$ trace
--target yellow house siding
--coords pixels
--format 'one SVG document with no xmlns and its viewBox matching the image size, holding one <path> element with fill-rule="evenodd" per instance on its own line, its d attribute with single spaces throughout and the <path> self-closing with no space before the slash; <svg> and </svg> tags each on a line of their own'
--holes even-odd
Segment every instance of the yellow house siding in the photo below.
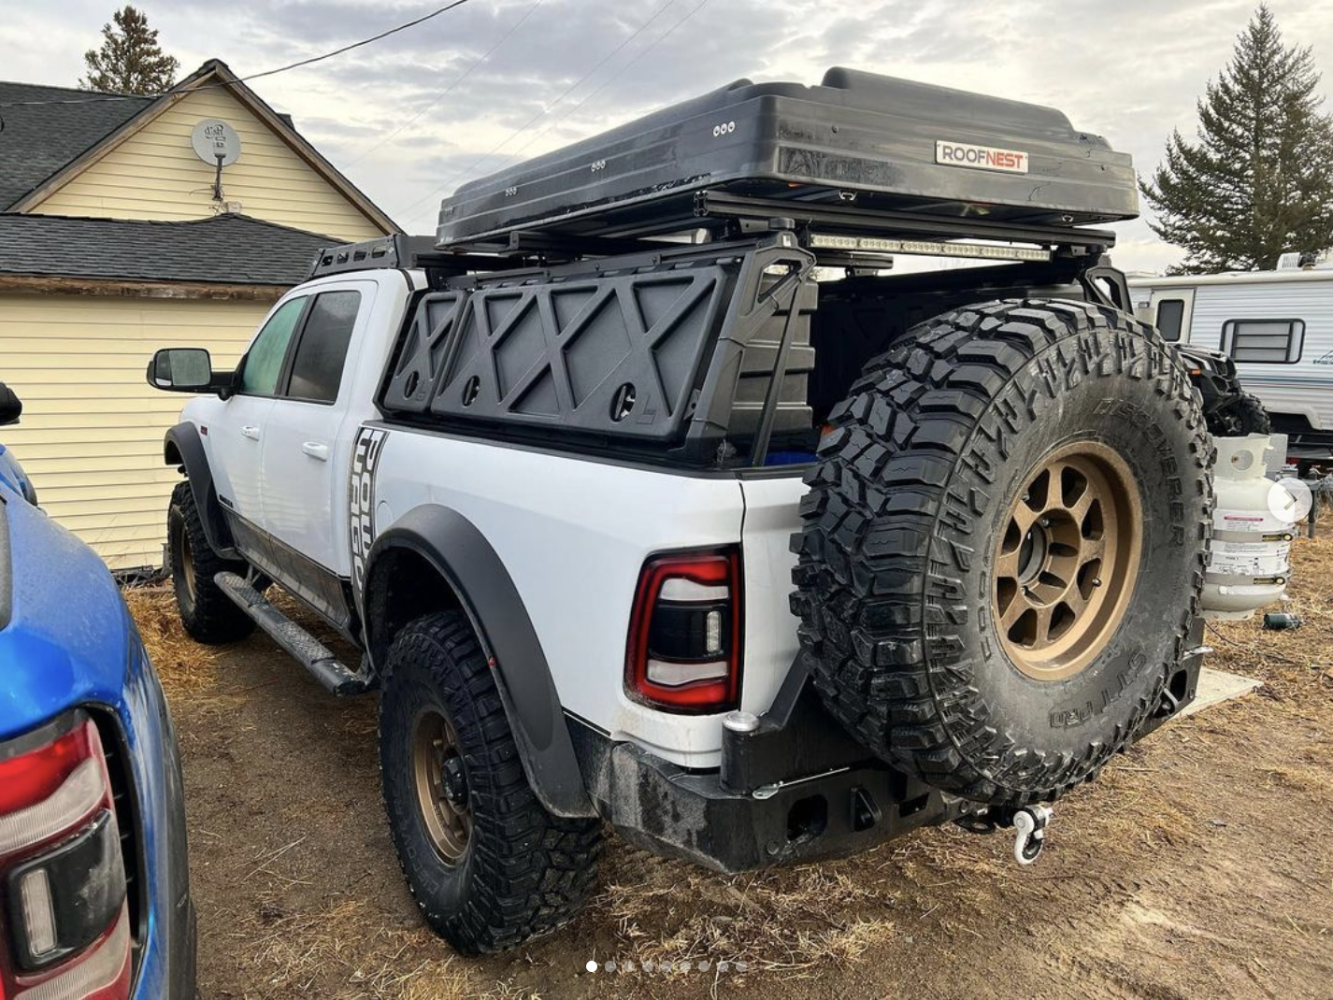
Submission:
<svg viewBox="0 0 1333 1000">
<path fill-rule="evenodd" d="M 235 129 L 243 145 L 239 161 L 223 169 L 224 200 L 239 203 L 244 214 L 291 227 L 350 241 L 368 240 L 384 233 L 257 117 L 222 87 L 190 92 L 31 209 L 32 213 L 121 219 L 190 220 L 214 215 L 213 188 L 215 169 L 195 156 L 190 139 L 194 126 L 203 118 L 222 118 Z"/>
<path fill-rule="evenodd" d="M 25 405 L 19 425 L 0 429 L 0 441 L 12 448 L 37 489 L 43 509 L 94 547 L 114 570 L 161 565 L 167 503 L 180 474 L 162 463 L 162 435 L 176 420 L 188 396 L 155 391 L 145 384 L 144 371 L 153 351 L 162 346 L 204 346 L 220 370 L 234 365 L 271 304 L 262 302 L 13 294 L 0 294 L 0 378 L 16 391 Z"/>
</svg>

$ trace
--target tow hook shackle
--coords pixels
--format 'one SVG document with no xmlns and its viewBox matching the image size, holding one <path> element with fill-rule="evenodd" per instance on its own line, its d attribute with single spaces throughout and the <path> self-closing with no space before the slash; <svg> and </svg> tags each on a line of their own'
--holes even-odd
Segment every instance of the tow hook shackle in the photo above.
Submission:
<svg viewBox="0 0 1333 1000">
<path fill-rule="evenodd" d="M 1049 806 L 1035 805 L 1018 810 L 1013 816 L 1013 826 L 1015 831 L 1014 858 L 1020 866 L 1029 866 L 1035 862 L 1044 848 L 1046 829 L 1054 812 Z"/>
</svg>

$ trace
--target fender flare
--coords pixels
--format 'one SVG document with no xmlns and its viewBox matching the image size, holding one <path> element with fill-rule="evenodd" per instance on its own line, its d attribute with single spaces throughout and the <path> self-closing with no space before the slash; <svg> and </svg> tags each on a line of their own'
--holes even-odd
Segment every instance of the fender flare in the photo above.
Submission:
<svg viewBox="0 0 1333 1000">
<path fill-rule="evenodd" d="M 214 553 L 226 559 L 235 559 L 239 557 L 228 525 L 223 515 L 206 454 L 197 426 L 187 421 L 178 424 L 169 429 L 164 436 L 164 462 L 168 465 L 182 466 L 190 486 L 206 537 Z"/>
<path fill-rule="evenodd" d="M 443 506 L 429 504 L 412 509 L 375 540 L 368 556 L 362 600 L 366 649 L 379 650 L 383 639 L 375 635 L 377 618 L 369 604 L 377 591 L 377 567 L 384 565 L 382 556 L 396 549 L 406 549 L 424 559 L 451 587 L 491 663 L 500 697 L 517 742 L 524 770 L 538 798 L 550 813 L 564 817 L 596 817 L 548 664 L 527 610 L 502 560 L 476 526 L 461 513 Z"/>
</svg>

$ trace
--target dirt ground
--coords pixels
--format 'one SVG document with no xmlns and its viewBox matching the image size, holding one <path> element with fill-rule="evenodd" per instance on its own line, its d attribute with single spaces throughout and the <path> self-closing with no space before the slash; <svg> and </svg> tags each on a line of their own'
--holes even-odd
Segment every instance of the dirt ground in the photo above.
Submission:
<svg viewBox="0 0 1333 1000">
<path fill-rule="evenodd" d="M 205 1000 L 247 997 L 772 997 L 1243 997 L 1333 997 L 1333 591 L 1333 520 L 1325 519 L 1320 540 L 1299 542 L 1290 608 L 1306 620 L 1296 632 L 1262 632 L 1257 620 L 1226 625 L 1211 636 L 1212 665 L 1263 679 L 1259 693 L 1172 724 L 1111 764 L 1099 781 L 1058 803 L 1046 855 L 1029 870 L 1013 865 L 1007 835 L 976 836 L 952 827 L 923 831 L 847 861 L 728 878 L 653 857 L 612 839 L 604 858 L 600 890 L 583 916 L 565 930 L 511 954 L 480 960 L 462 959 L 424 929 L 398 871 L 381 804 L 376 760 L 374 699 L 335 701 L 261 635 L 212 656 L 180 635 L 167 593 L 138 591 L 131 598 L 166 685 L 181 737 L 187 787 L 193 887 L 200 915 L 200 989 Z M 673 971 L 644 971 L 643 962 L 665 962 Z"/>
</svg>

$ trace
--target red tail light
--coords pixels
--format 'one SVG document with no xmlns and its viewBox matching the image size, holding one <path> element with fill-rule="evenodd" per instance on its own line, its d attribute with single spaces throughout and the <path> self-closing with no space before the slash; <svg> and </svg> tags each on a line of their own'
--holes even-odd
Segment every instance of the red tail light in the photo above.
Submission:
<svg viewBox="0 0 1333 1000">
<path fill-rule="evenodd" d="M 650 558 L 641 571 L 630 622 L 625 679 L 630 696 L 645 704 L 676 713 L 706 714 L 734 709 L 739 701 L 742 624 L 741 560 L 738 549 L 720 551 L 671 553 Z"/>
<path fill-rule="evenodd" d="M 131 973 L 131 931 L 126 903 L 126 881 L 106 761 L 96 725 L 81 711 L 35 733 L 0 745 L 0 939 L 0 998 L 7 1000 L 55 1000 L 62 997 L 119 1000 L 129 996 Z"/>
</svg>

